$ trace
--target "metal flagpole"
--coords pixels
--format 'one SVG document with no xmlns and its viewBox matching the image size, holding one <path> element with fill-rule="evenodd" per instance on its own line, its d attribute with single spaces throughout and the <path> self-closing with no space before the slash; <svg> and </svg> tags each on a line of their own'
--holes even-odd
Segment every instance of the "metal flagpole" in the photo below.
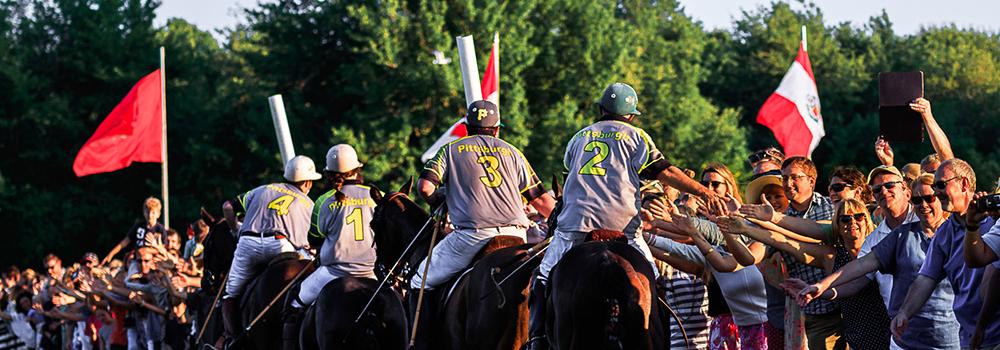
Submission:
<svg viewBox="0 0 1000 350">
<path fill-rule="evenodd" d="M 160 68 L 159 72 L 160 76 L 162 124 L 161 170 L 161 192 L 163 204 L 163 216 L 164 229 L 170 228 L 169 217 L 169 199 L 168 176 L 167 127 L 166 99 L 165 96 L 165 48 L 160 46 Z"/>
</svg>

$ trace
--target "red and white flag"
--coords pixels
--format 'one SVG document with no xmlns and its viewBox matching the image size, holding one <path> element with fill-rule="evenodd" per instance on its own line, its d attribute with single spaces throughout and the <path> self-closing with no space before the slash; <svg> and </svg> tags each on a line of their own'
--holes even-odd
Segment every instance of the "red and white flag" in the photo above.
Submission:
<svg viewBox="0 0 1000 350">
<path fill-rule="evenodd" d="M 481 82 L 481 87 L 482 95 L 484 99 L 493 103 L 499 107 L 499 37 L 498 33 L 495 33 L 492 50 L 488 62 L 487 67 Z"/>
<path fill-rule="evenodd" d="M 796 58 L 776 90 L 767 100 L 761 108 L 757 116 L 757 122 L 771 129 L 775 137 L 784 149 L 784 153 L 788 156 L 810 156 L 812 151 L 816 148 L 820 140 L 825 134 L 821 112 L 819 96 L 810 62 L 804 44 L 800 43 L 800 47 Z"/>
<path fill-rule="evenodd" d="M 482 95 L 484 99 L 493 103 L 499 107 L 499 34 L 495 33 L 493 45 L 485 73 L 481 82 L 481 87 Z M 449 143 L 463 137 L 467 136 L 467 132 L 464 117 L 455 123 L 440 137 L 435 142 L 429 149 L 425 151 L 421 157 L 421 162 L 426 162 L 435 155 L 440 148 Z"/>
<path fill-rule="evenodd" d="M 118 170 L 127 167 L 133 162 L 162 162 L 162 107 L 161 78 L 160 71 L 156 70 L 139 80 L 124 98 L 101 123 L 93 134 L 80 149 L 74 161 L 73 169 L 77 177 Z"/>
</svg>

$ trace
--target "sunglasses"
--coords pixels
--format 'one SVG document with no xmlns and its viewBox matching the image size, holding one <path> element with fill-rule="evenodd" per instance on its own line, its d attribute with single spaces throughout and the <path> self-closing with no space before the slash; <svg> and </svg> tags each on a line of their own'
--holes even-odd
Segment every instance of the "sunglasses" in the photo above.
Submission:
<svg viewBox="0 0 1000 350">
<path fill-rule="evenodd" d="M 771 160 L 779 161 L 784 157 L 781 153 L 775 149 L 769 147 L 769 149 L 758 151 L 751 154 L 747 159 L 751 165 L 761 161 L 770 159 Z"/>
<path fill-rule="evenodd" d="M 959 178 L 960 177 L 956 176 L 946 180 L 937 181 L 934 183 L 934 187 L 939 190 L 944 190 L 946 187 L 948 182 Z"/>
<path fill-rule="evenodd" d="M 925 202 L 928 204 L 934 203 L 936 199 L 936 195 L 928 195 L 924 196 L 912 196 L 911 199 L 911 203 L 915 205 L 920 205 L 920 204 Z"/>
<path fill-rule="evenodd" d="M 837 183 L 833 184 L 830 184 L 829 187 L 832 192 L 834 192 L 838 193 L 843 191 L 848 188 L 853 188 L 853 186 L 849 184 L 845 183 Z"/>
<path fill-rule="evenodd" d="M 903 183 L 902 181 L 889 181 L 891 182 L 886 182 L 872 187 L 872 190 L 874 194 L 878 194 L 882 192 L 882 188 L 889 189 L 889 190 L 893 189 L 897 185 Z"/>
<path fill-rule="evenodd" d="M 700 183 L 704 186 L 710 189 L 715 188 L 722 186 L 726 182 L 718 181 L 701 181 Z"/>
<path fill-rule="evenodd" d="M 854 221 L 863 221 L 865 217 L 865 213 L 856 213 L 852 215 L 840 215 L 839 218 L 840 223 L 850 223 L 853 217 Z"/>
</svg>

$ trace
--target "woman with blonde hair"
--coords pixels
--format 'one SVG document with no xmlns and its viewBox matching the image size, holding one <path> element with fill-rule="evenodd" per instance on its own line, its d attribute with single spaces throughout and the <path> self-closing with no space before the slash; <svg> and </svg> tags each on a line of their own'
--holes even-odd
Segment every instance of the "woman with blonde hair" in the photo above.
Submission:
<svg viewBox="0 0 1000 350">
<path fill-rule="evenodd" d="M 716 162 L 709 162 L 701 173 L 701 184 L 710 190 L 718 194 L 722 197 L 730 196 L 736 199 L 738 203 L 743 204 L 743 199 L 734 175 L 726 165 Z"/>
</svg>

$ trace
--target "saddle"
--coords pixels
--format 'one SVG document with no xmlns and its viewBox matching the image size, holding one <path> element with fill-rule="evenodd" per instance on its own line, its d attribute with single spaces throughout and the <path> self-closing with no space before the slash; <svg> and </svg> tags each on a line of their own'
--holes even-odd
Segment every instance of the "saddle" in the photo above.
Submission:
<svg viewBox="0 0 1000 350">
<path fill-rule="evenodd" d="M 513 236 L 499 235 L 491 239 L 474 257 L 470 265 L 465 268 L 463 272 L 445 284 L 448 288 L 447 293 L 440 297 L 441 305 L 447 305 L 455 289 L 465 276 L 469 274 L 474 268 L 476 263 L 486 256 L 498 250 L 513 246 L 517 246 L 525 243 L 525 241 L 519 237 Z"/>
<path fill-rule="evenodd" d="M 240 302 L 241 307 L 245 307 L 252 292 L 260 282 L 260 276 L 270 267 L 289 260 L 295 260 L 299 259 L 299 254 L 296 252 L 283 252 L 274 257 L 265 265 L 261 265 L 257 266 L 252 275 L 248 278 L 248 282 L 244 288 L 243 292 L 240 296 L 241 301 Z"/>
<path fill-rule="evenodd" d="M 615 242 L 627 243 L 627 239 L 622 231 L 598 229 L 590 232 L 586 237 L 584 241 L 589 242 L 595 241 L 602 242 L 617 241 Z"/>
</svg>

